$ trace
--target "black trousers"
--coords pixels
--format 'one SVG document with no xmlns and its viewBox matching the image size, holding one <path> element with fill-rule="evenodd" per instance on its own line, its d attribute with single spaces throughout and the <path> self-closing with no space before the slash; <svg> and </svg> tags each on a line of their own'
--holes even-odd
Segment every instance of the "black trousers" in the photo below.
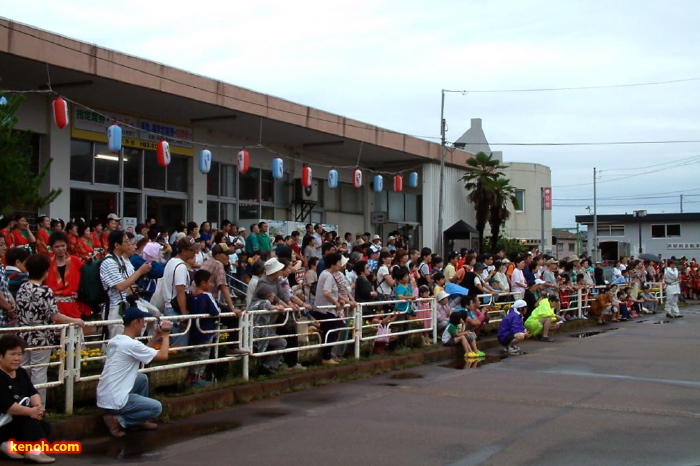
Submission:
<svg viewBox="0 0 700 466">
<path fill-rule="evenodd" d="M 28 416 L 13 416 L 13 420 L 0 428 L 0 443 L 13 439 L 19 441 L 28 441 L 32 442 L 47 439 L 51 431 L 51 427 L 49 423 L 31 418 Z"/>
<path fill-rule="evenodd" d="M 334 343 L 338 340 L 339 332 L 333 332 L 329 334 L 327 333 L 342 326 L 342 321 L 328 321 L 328 319 L 334 319 L 338 317 L 329 313 L 324 313 L 316 311 L 311 311 L 311 315 L 320 323 L 323 341 L 329 343 Z M 331 359 L 333 346 L 323 347 L 323 359 L 327 360 Z M 326 335 L 328 334 L 327 342 L 326 339 Z"/>
</svg>

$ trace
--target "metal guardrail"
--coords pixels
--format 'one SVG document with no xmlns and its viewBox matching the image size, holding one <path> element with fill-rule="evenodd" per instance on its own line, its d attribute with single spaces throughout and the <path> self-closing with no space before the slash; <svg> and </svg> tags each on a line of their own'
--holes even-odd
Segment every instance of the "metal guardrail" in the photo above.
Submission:
<svg viewBox="0 0 700 466">
<path fill-rule="evenodd" d="M 289 308 L 284 310 L 285 316 L 282 321 L 256 326 L 253 318 L 257 315 L 275 311 L 245 310 L 240 317 L 234 312 L 221 313 L 218 317 L 207 314 L 195 315 L 161 316 L 159 320 L 169 320 L 187 323 L 183 329 L 171 336 L 184 335 L 195 325 L 201 333 L 214 335 L 211 342 L 198 345 L 171 347 L 169 351 L 185 351 L 190 349 L 213 348 L 213 355 L 204 360 L 175 362 L 141 368 L 140 372 L 146 373 L 164 371 L 193 366 L 242 360 L 242 377 L 249 380 L 250 358 L 258 358 L 272 355 L 319 349 L 331 346 L 354 345 L 354 358 L 360 358 L 362 342 L 372 341 L 383 336 L 376 334 L 377 323 L 365 322 L 364 308 L 369 307 L 393 306 L 405 302 L 413 303 L 428 302 L 429 317 L 418 317 L 405 321 L 389 322 L 388 327 L 398 331 L 391 331 L 392 336 L 430 333 L 434 342 L 439 341 L 435 297 L 406 300 L 395 300 L 360 303 L 355 307 L 345 306 L 344 313 L 328 321 L 340 322 L 341 326 L 325 333 L 295 333 L 254 338 L 254 329 L 283 327 L 291 318 L 297 324 L 308 324 L 313 322 Z M 83 328 L 74 325 L 60 324 L 31 327 L 0 328 L 0 334 L 52 330 L 60 333 L 60 344 L 51 346 L 26 349 L 32 351 L 49 349 L 57 351 L 58 359 L 45 364 L 31 365 L 24 368 L 43 367 L 58 367 L 56 380 L 36 385 L 36 388 L 51 388 L 65 385 L 65 412 L 72 415 L 74 398 L 75 384 L 98 380 L 101 375 L 84 375 L 82 367 L 92 362 L 103 362 L 107 356 L 91 354 L 91 349 L 103 349 L 109 341 L 102 337 L 104 327 L 121 324 L 121 320 L 88 321 L 85 327 L 98 330 L 93 333 L 85 333 Z M 255 343 L 264 339 L 308 336 L 319 340 L 291 348 L 260 352 L 255 352 Z M 487 304 L 498 309 L 487 311 L 493 322 L 498 322 L 514 301 L 520 297 L 518 292 L 498 295 L 479 295 Z M 561 311 L 573 312 L 581 318 L 602 287 L 577 291 L 577 301 Z M 239 317 L 239 328 L 221 327 L 221 318 Z M 202 319 L 214 319 L 219 323 L 213 330 L 202 330 L 200 323 Z M 244 350 L 243 354 L 228 355 L 220 350 L 237 346 Z M 150 331 L 158 318 L 146 318 L 146 332 Z M 336 342 L 328 342 L 330 332 L 337 332 L 341 335 Z M 373 313 L 377 318 L 392 315 L 394 311 Z M 424 322 L 421 327 L 407 325 L 412 322 Z M 229 334 L 225 342 L 220 338 L 225 332 Z M 144 335 L 138 340 L 148 340 L 151 335 Z M 335 309 L 335 306 L 323 306 L 319 309 Z M 658 292 L 663 300 L 663 291 L 659 285 Z M 497 300 L 507 295 L 507 301 Z"/>
</svg>

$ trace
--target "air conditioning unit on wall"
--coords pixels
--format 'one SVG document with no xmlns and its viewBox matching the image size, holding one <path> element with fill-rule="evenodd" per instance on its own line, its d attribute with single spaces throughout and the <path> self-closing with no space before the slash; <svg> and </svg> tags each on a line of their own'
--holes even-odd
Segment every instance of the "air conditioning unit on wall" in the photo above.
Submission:
<svg viewBox="0 0 700 466">
<path fill-rule="evenodd" d="M 302 186 L 301 179 L 298 178 L 294 180 L 294 200 L 298 202 L 300 201 L 317 202 L 319 201 L 319 191 L 321 187 L 320 181 L 316 179 L 312 180 L 311 186 L 307 187 Z"/>
</svg>

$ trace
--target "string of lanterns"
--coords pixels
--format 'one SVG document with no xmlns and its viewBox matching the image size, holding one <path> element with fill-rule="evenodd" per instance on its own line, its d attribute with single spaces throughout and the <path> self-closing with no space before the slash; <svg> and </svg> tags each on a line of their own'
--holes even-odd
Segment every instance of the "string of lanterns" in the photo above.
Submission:
<svg viewBox="0 0 700 466">
<path fill-rule="evenodd" d="M 59 129 L 63 129 L 69 124 L 68 103 L 59 95 L 52 103 L 54 122 Z M 122 145 L 122 129 L 116 122 L 107 128 L 108 149 L 113 152 L 120 152 Z M 157 163 L 163 167 L 167 167 L 171 161 L 171 154 L 169 144 L 164 138 L 156 144 Z M 207 174 L 211 171 L 212 154 L 206 145 L 199 153 L 199 169 L 201 173 Z M 250 167 L 250 154 L 245 148 L 237 153 L 238 163 L 238 171 L 243 174 L 247 173 Z M 284 175 L 284 159 L 277 157 L 272 160 L 272 178 L 281 179 Z M 310 189 L 312 185 L 312 168 L 306 164 L 302 169 L 301 183 L 304 188 Z M 327 182 L 330 189 L 338 189 L 339 175 L 337 169 L 331 169 L 328 173 Z M 353 172 L 353 186 L 358 189 L 363 187 L 363 174 L 361 169 L 355 168 Z M 383 189 L 383 176 L 378 174 L 373 177 L 372 190 L 380 193 Z M 393 188 L 395 192 L 403 192 L 403 175 L 395 174 L 393 181 Z M 410 172 L 408 180 L 408 186 L 415 189 L 418 185 L 418 172 Z M 0 105 L 6 105 L 5 99 Z"/>
</svg>

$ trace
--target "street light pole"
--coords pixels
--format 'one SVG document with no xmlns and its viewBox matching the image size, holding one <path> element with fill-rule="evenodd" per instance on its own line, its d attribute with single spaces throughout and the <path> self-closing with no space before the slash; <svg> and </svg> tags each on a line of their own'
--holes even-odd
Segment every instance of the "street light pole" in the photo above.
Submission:
<svg viewBox="0 0 700 466">
<path fill-rule="evenodd" d="M 446 128 L 444 115 L 445 97 L 445 89 L 442 89 L 441 102 L 440 132 L 441 136 L 440 155 L 440 173 L 439 196 L 438 221 L 438 250 L 440 255 L 444 255 L 444 246 L 443 242 L 444 222 L 445 196 L 445 167 L 446 145 Z"/>
<path fill-rule="evenodd" d="M 642 227 L 641 229 L 642 222 L 642 218 L 646 216 L 648 211 L 644 210 L 635 210 L 633 213 L 636 218 L 637 216 L 638 222 L 639 241 L 638 250 L 638 255 L 641 255 L 643 253 L 642 242 Z"/>
</svg>

